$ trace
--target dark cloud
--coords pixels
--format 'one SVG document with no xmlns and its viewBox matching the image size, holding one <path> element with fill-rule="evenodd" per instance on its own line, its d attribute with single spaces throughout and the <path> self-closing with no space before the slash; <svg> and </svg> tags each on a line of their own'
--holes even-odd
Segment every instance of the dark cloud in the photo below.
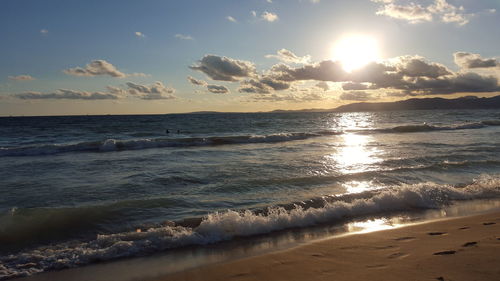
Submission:
<svg viewBox="0 0 500 281">
<path fill-rule="evenodd" d="M 64 89 L 59 89 L 52 93 L 30 92 L 23 93 L 19 94 L 15 94 L 14 97 L 27 100 L 34 99 L 60 99 L 83 100 L 115 100 L 119 98 L 119 96 L 111 93 L 99 92 L 88 92 L 72 90 Z"/>
<path fill-rule="evenodd" d="M 499 62 L 495 59 L 494 58 L 484 59 L 478 54 L 471 53 L 465 52 L 457 52 L 455 53 L 454 54 L 454 60 L 456 64 L 462 68 L 466 69 L 477 68 L 488 68 L 500 66 L 500 62 Z"/>
<path fill-rule="evenodd" d="M 162 82 L 157 81 L 151 85 L 146 85 L 136 84 L 131 82 L 127 82 L 126 84 L 128 88 L 128 92 L 130 95 L 138 97 L 145 100 L 171 99 L 175 99 L 177 97 L 173 94 L 175 93 L 175 89 L 165 87 Z"/>
<path fill-rule="evenodd" d="M 500 91 L 497 78 L 492 76 L 483 76 L 479 74 L 471 72 L 466 73 L 460 73 L 453 75 L 434 79 L 424 78 L 419 78 L 398 89 L 407 90 L 405 91 L 410 94 L 432 95 L 441 94 L 447 94 L 471 92 L 495 92 Z"/>
<path fill-rule="evenodd" d="M 226 87 L 222 85 L 207 85 L 207 90 L 212 93 L 224 94 L 229 93 L 229 89 Z"/>
<path fill-rule="evenodd" d="M 207 82 L 202 80 L 199 80 L 191 76 L 189 76 L 188 75 L 187 80 L 194 85 L 201 86 L 206 86 L 207 84 Z"/>
<path fill-rule="evenodd" d="M 198 65 L 190 66 L 191 69 L 203 72 L 213 80 L 226 81 L 237 81 L 242 78 L 254 76 L 255 74 L 255 67 L 253 63 L 246 61 L 240 60 L 236 60 L 231 58 L 218 56 L 214 55 L 206 55 L 200 60 Z"/>
<path fill-rule="evenodd" d="M 446 75 L 451 74 L 451 72 L 443 65 L 436 63 L 430 63 L 426 61 L 422 57 L 414 56 L 404 56 L 399 58 L 400 62 L 397 66 L 399 73 L 405 76 L 412 77 L 424 77 L 435 78 Z"/>
<path fill-rule="evenodd" d="M 95 60 L 83 67 L 84 68 L 80 67 L 72 68 L 64 70 L 64 73 L 75 76 L 84 76 L 89 77 L 100 76 L 104 76 L 106 75 L 117 78 L 122 78 L 130 76 L 146 76 L 145 74 L 141 73 L 126 74 L 118 70 L 115 66 L 108 62 L 104 60 Z"/>
<path fill-rule="evenodd" d="M 256 79 L 249 79 L 242 82 L 238 92 L 253 93 L 260 93 L 262 94 L 269 93 L 275 90 L 279 91 L 280 90 L 285 90 L 291 87 L 291 83 L 289 82 L 276 79 L 271 76 L 263 76 Z"/>
</svg>

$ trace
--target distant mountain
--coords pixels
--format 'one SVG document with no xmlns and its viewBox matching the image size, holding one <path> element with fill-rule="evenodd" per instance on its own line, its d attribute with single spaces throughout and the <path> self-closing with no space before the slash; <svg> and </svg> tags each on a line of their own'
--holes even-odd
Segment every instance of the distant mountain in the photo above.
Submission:
<svg viewBox="0 0 500 281">
<path fill-rule="evenodd" d="M 496 96 L 488 98 L 479 98 L 475 96 L 465 96 L 455 99 L 433 98 L 415 98 L 393 102 L 381 102 L 375 103 L 363 102 L 348 104 L 332 109 L 312 109 L 290 110 L 279 110 L 281 109 L 265 112 L 257 112 L 260 113 L 288 113 L 311 112 L 353 112 L 378 111 L 418 110 L 447 109 L 489 109 L 500 108 L 500 96 Z M 197 111 L 199 112 L 191 112 L 186 114 L 222 114 L 239 113 L 237 112 Z"/>
<path fill-rule="evenodd" d="M 393 102 L 388 102 L 370 103 L 364 102 L 348 104 L 338 107 L 331 111 L 342 112 L 351 112 L 374 111 L 385 111 L 408 110 L 419 110 L 442 109 L 489 109 L 500 108 L 500 96 L 496 96 L 488 98 L 480 98 L 473 96 L 468 96 L 454 99 L 434 98 L 424 98 L 420 99 L 416 98 Z"/>
</svg>

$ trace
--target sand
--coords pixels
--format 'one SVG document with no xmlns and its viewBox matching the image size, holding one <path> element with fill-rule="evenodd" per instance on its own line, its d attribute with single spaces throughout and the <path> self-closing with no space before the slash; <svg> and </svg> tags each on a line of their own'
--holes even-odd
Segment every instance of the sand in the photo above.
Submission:
<svg viewBox="0 0 500 281">
<path fill-rule="evenodd" d="M 156 281 L 185 280 L 193 281 L 198 280 L 214 281 L 227 280 L 305 280 L 309 281 L 320 280 L 450 280 L 458 281 L 489 280 L 500 280 L 500 212 L 431 222 L 393 229 L 362 234 L 350 235 L 318 241 L 287 250 L 244 259 L 201 267 L 173 274 L 156 279 Z"/>
</svg>

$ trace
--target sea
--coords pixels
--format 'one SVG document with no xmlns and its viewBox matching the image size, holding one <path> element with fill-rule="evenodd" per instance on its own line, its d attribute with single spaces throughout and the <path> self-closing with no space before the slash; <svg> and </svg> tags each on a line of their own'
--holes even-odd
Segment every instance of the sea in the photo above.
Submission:
<svg viewBox="0 0 500 281">
<path fill-rule="evenodd" d="M 0 280 L 110 261 L 168 253 L 184 248 L 199 249 L 223 243 L 266 237 L 281 233 L 293 233 L 320 226 L 342 225 L 347 222 L 396 216 L 416 216 L 428 210 L 441 210 L 466 202 L 500 202 L 500 110 L 416 110 L 383 112 L 345 112 L 216 113 L 194 114 L 25 117 L 0 117 Z"/>
</svg>

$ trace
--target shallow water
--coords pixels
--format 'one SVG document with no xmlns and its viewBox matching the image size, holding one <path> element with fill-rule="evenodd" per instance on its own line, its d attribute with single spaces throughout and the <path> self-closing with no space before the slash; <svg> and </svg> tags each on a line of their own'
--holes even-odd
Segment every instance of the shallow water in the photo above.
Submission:
<svg viewBox="0 0 500 281">
<path fill-rule="evenodd" d="M 394 212 L 413 212 L 424 209 L 439 209 L 459 201 L 500 198 L 500 110 L 449 111 L 411 111 L 368 113 L 287 113 L 124 116 L 91 116 L 0 118 L 0 274 L 0 278 L 27 275 L 45 270 L 79 266 L 101 260 L 149 254 L 189 245 L 204 245 L 232 239 L 236 237 L 267 233 L 288 228 L 305 227 Z"/>
</svg>

